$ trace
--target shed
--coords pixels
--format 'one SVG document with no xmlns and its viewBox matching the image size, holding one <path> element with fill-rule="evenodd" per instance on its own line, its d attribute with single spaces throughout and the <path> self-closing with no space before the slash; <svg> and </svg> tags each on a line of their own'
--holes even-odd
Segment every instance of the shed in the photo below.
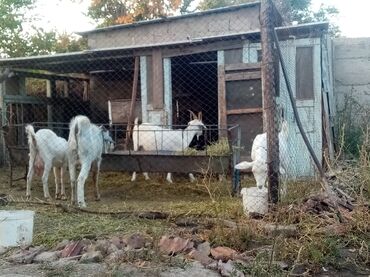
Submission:
<svg viewBox="0 0 370 277">
<path fill-rule="evenodd" d="M 218 131 L 209 134 L 208 142 L 216 141 L 224 135 L 222 131 L 229 125 L 241 125 L 242 159 L 248 159 L 254 137 L 263 131 L 261 77 L 260 25 L 259 18 L 260 2 L 245 4 L 195 13 L 102 28 L 80 33 L 87 38 L 89 50 L 72 53 L 5 59 L 0 60 L 0 67 L 9 69 L 13 74 L 0 85 L 2 124 L 10 121 L 16 124 L 39 121 L 52 123 L 67 122 L 77 114 L 87 114 L 94 122 L 108 123 L 110 119 L 108 102 L 135 101 L 140 104 L 142 121 L 173 127 L 186 124 L 189 120 L 188 110 L 202 111 L 205 124 L 218 126 Z M 328 23 L 317 23 L 276 28 L 287 65 L 289 76 L 305 129 L 317 155 L 322 160 L 324 147 L 332 151 L 331 119 L 332 87 L 330 50 L 327 35 Z M 291 132 L 290 139 L 291 147 L 290 152 L 292 177 L 314 176 L 314 166 L 297 129 L 288 98 L 285 84 L 281 72 L 277 102 L 281 114 L 288 120 Z M 139 94 L 132 100 L 133 83 L 137 76 Z M 35 92 L 35 80 L 41 80 L 39 93 Z M 20 143 L 24 141 L 24 134 L 19 130 L 18 138 Z M 139 57 L 139 70 L 135 71 L 135 57 Z M 59 135 L 66 136 L 65 131 L 60 131 Z M 277 24 L 281 18 L 276 14 Z M 112 122 L 120 125 L 125 122 Z"/>
</svg>

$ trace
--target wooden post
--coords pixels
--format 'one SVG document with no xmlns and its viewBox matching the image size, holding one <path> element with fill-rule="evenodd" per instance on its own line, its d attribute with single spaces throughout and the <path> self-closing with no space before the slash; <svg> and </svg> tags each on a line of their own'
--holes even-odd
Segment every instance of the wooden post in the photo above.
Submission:
<svg viewBox="0 0 370 277">
<path fill-rule="evenodd" d="M 276 105 L 275 101 L 276 91 L 275 83 L 274 42 L 273 38 L 274 32 L 274 15 L 273 4 L 271 0 L 263 0 L 261 3 L 261 12 L 260 16 L 261 20 L 261 34 L 262 56 L 262 82 L 264 126 L 267 134 L 267 167 L 269 190 L 269 200 L 273 203 L 278 203 L 279 187 L 279 155 L 278 124 L 276 117 Z"/>
<path fill-rule="evenodd" d="M 137 56 L 136 58 L 135 56 L 134 67 L 133 83 L 131 101 L 129 115 L 127 127 L 127 135 L 125 144 L 125 148 L 128 149 L 132 131 L 132 127 L 134 118 L 133 117 L 135 113 L 135 107 L 137 95 L 138 80 L 139 72 L 139 56 Z"/>
</svg>

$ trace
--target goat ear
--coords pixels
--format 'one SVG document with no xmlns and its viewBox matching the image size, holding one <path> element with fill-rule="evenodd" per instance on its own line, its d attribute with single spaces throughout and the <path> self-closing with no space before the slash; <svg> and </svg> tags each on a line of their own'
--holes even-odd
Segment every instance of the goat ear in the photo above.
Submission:
<svg viewBox="0 0 370 277">
<path fill-rule="evenodd" d="M 198 118 L 201 122 L 202 120 L 202 114 L 201 110 L 198 114 Z"/>
</svg>

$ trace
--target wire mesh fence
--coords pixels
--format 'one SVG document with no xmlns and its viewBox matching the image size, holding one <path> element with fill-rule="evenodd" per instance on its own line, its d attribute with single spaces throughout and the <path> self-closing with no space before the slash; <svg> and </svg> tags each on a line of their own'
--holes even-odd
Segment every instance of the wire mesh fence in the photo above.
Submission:
<svg viewBox="0 0 370 277">
<path fill-rule="evenodd" d="M 89 50 L 81 52 L 1 60 L 0 66 L 11 70 L 13 74 L 2 83 L 2 124 L 13 128 L 9 145 L 28 147 L 25 125 L 32 124 L 36 130 L 48 128 L 66 140 L 70 140 L 71 132 L 78 136 L 84 127 L 73 131 L 68 125 L 76 115 L 85 115 L 93 123 L 110 131 L 110 136 L 115 144 L 114 153 L 124 156 L 143 151 L 161 154 L 176 152 L 179 156 L 214 155 L 229 155 L 231 174 L 236 163 L 247 161 L 243 168 L 253 172 L 255 178 L 253 185 L 267 188 L 267 183 L 272 184 L 271 174 L 284 185 L 290 180 L 306 177 L 315 177 L 316 170 L 297 126 L 287 87 L 270 30 L 261 44 L 260 3 L 252 3 L 243 5 L 164 19 L 114 26 L 83 33 L 88 42 Z M 320 56 L 325 26 L 280 27 L 281 19 L 272 6 L 265 16 L 272 28 L 277 27 L 279 42 L 303 127 L 320 161 L 322 156 L 322 128 L 321 73 L 323 69 Z M 265 87 L 269 85 L 275 90 L 268 95 Z M 171 163 L 162 171 L 171 172 Z M 269 76 L 264 75 L 268 66 L 271 71 Z M 263 50 L 263 43 L 268 44 L 269 50 Z M 177 172 L 173 165 L 172 172 Z"/>
</svg>

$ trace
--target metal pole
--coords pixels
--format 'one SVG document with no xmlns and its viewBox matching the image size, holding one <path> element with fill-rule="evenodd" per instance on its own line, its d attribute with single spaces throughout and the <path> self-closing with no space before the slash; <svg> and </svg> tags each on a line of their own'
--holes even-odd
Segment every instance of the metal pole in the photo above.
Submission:
<svg viewBox="0 0 370 277">
<path fill-rule="evenodd" d="M 278 203 L 279 187 L 279 150 L 278 131 L 276 119 L 276 108 L 275 97 L 276 93 L 275 82 L 274 44 L 273 35 L 274 30 L 273 5 L 272 0 L 263 0 L 261 3 L 261 10 L 260 14 L 261 22 L 261 34 L 262 56 L 262 82 L 264 127 L 267 135 L 267 169 L 269 189 L 269 201 L 273 203 Z"/>
</svg>

